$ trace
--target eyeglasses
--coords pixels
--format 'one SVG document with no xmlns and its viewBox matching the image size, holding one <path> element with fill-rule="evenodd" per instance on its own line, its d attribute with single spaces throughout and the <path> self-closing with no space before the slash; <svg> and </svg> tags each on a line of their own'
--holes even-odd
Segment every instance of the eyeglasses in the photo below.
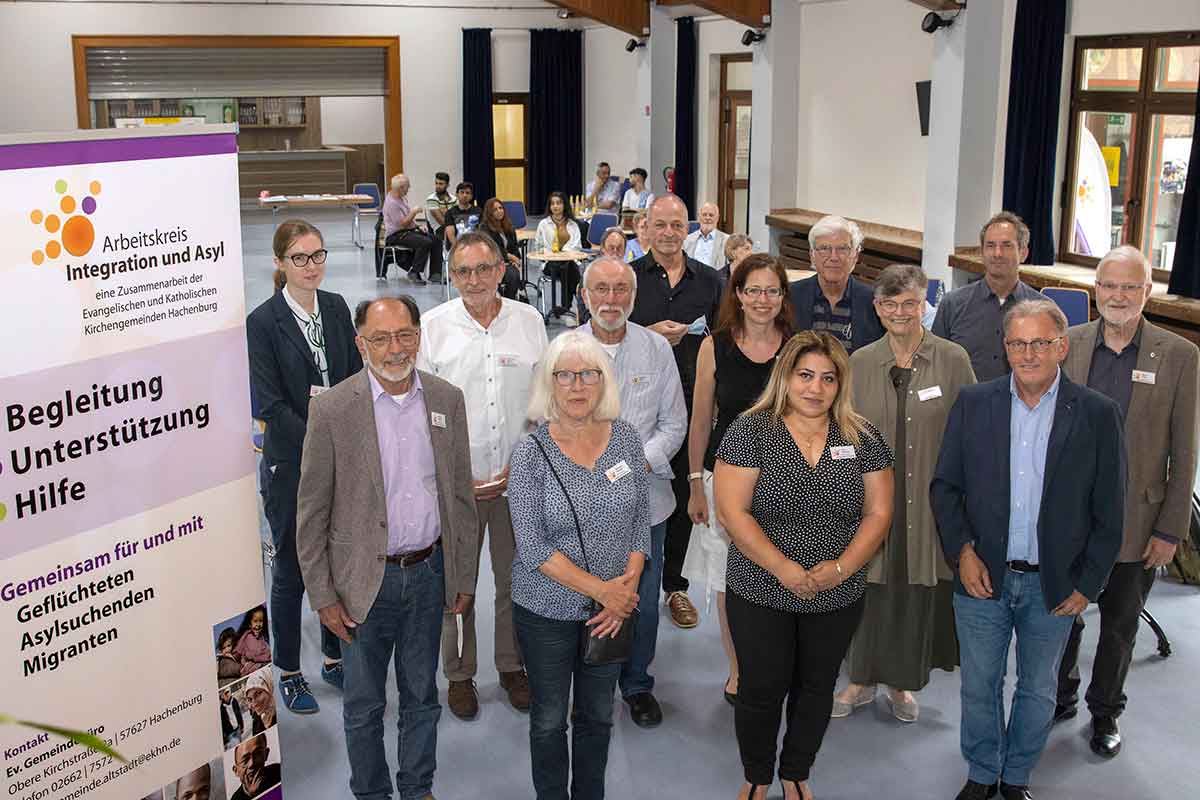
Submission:
<svg viewBox="0 0 1200 800">
<path fill-rule="evenodd" d="M 619 284 L 612 286 L 604 284 L 600 284 L 593 287 L 589 287 L 587 291 L 590 295 L 594 295 L 598 297 L 605 297 L 610 295 L 617 297 L 625 297 L 632 293 L 632 286 L 628 284 Z"/>
<path fill-rule="evenodd" d="M 739 290 L 742 294 L 754 299 L 764 296 L 769 299 L 776 299 L 782 296 L 783 292 L 779 287 L 748 286 Z"/>
<path fill-rule="evenodd" d="M 377 349 L 381 349 L 386 347 L 394 340 L 403 347 L 410 347 L 417 343 L 419 336 L 419 331 L 415 330 L 407 330 L 396 332 L 380 332 L 369 337 L 365 337 L 368 344 Z"/>
<path fill-rule="evenodd" d="M 1132 283 L 1116 283 L 1104 281 L 1095 283 L 1097 287 L 1109 292 L 1120 292 L 1126 294 L 1132 294 L 1140 291 L 1144 289 L 1144 284 Z"/>
<path fill-rule="evenodd" d="M 1018 354 L 1023 354 L 1032 349 L 1033 353 L 1040 355 L 1045 353 L 1052 345 L 1060 341 L 1062 336 L 1051 339 L 1044 339 L 1040 338 L 1029 341 L 1023 340 L 1004 340 L 1005 347 L 1011 352 Z"/>
<path fill-rule="evenodd" d="M 552 374 L 556 383 L 561 387 L 568 387 L 573 385 L 576 378 L 585 386 L 591 386 L 599 383 L 603 374 L 599 369 L 585 369 L 580 371 L 560 370 L 556 370 Z"/>
<path fill-rule="evenodd" d="M 480 264 L 473 267 L 467 266 L 451 268 L 450 273 L 463 282 L 471 278 L 472 276 L 482 278 L 489 274 L 495 268 L 496 264 Z"/>
<path fill-rule="evenodd" d="M 329 252 L 325 249 L 319 249 L 310 254 L 306 253 L 297 253 L 289 256 L 292 263 L 297 267 L 303 267 L 308 265 L 310 261 L 317 265 L 321 265 L 325 263 Z"/>
<path fill-rule="evenodd" d="M 880 308 L 889 314 L 894 314 L 897 310 L 901 310 L 905 313 L 912 313 L 918 308 L 921 302 L 920 300 L 910 300 L 912 299 L 898 303 L 893 300 L 885 300 L 879 301 Z"/>
<path fill-rule="evenodd" d="M 818 245 L 812 248 L 813 252 L 823 257 L 827 257 L 833 254 L 843 257 L 848 257 L 854 252 L 854 248 L 850 245 L 840 245 L 836 246 L 826 245 Z"/>
</svg>

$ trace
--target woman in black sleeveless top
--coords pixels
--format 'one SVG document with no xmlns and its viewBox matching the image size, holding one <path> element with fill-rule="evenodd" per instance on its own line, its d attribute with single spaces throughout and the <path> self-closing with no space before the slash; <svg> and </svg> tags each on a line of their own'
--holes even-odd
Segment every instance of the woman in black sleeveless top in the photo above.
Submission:
<svg viewBox="0 0 1200 800">
<path fill-rule="evenodd" d="M 730 539 L 718 523 L 713 506 L 712 476 L 715 454 L 727 428 L 739 414 L 754 403 L 764 389 L 775 362 L 775 356 L 791 336 L 791 313 L 786 272 L 776 259 L 763 253 L 745 257 L 735 268 L 721 302 L 715 332 L 702 343 L 697 360 L 692 419 L 688 439 L 690 499 L 687 512 L 695 524 L 682 570 L 683 576 L 706 586 L 706 594 L 716 591 L 722 642 L 729 661 L 730 674 L 724 690 L 726 700 L 733 704 L 738 684 L 738 669 L 725 613 L 725 568 Z"/>
</svg>

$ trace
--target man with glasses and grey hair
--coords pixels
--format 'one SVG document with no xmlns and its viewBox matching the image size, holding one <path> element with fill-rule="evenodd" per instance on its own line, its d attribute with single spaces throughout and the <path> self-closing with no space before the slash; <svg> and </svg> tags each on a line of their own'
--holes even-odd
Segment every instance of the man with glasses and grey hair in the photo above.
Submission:
<svg viewBox="0 0 1200 800">
<path fill-rule="evenodd" d="M 620 390 L 621 418 L 633 425 L 642 440 L 646 458 L 644 468 L 650 479 L 651 554 L 642 570 L 638 587 L 639 607 L 631 658 L 622 666 L 619 683 L 623 698 L 630 707 L 632 720 L 640 727 L 654 727 L 662 721 L 662 711 L 653 694 L 654 678 L 647 672 L 655 653 L 659 617 L 658 600 L 662 574 L 667 523 L 677 505 L 671 482 L 675 476 L 670 463 L 685 439 L 688 416 L 683 391 L 672 348 L 664 337 L 629 320 L 638 286 L 634 270 L 618 255 L 605 255 L 590 264 L 584 276 L 583 297 L 592 318 L 578 330 L 593 335 L 612 360 L 613 373 Z"/>
<path fill-rule="evenodd" d="M 1029 253 L 1030 231 L 1022 219 L 1012 212 L 1001 211 L 988 220 L 981 229 L 980 241 L 985 272 L 982 278 L 946 294 L 938 306 L 931 330 L 934 334 L 959 344 L 967 351 L 978 380 L 984 382 L 1005 375 L 1010 369 L 1003 342 L 1002 321 L 1006 313 L 1016 304 L 1024 300 L 1045 299 L 1042 294 L 1019 279 L 1019 269 Z"/>
<path fill-rule="evenodd" d="M 549 344 L 543 320 L 533 307 L 497 294 L 504 271 L 503 258 L 491 236 L 478 231 L 459 234 L 449 255 L 449 277 L 461 296 L 435 307 L 423 316 L 418 367 L 449 381 L 463 391 L 467 406 L 474 485 L 479 522 L 476 549 L 481 549 L 486 530 L 496 591 L 495 612 L 495 661 L 500 683 L 514 708 L 523 711 L 529 709 L 529 686 L 516 639 L 511 598 L 511 576 L 515 545 L 507 494 L 509 462 L 513 449 L 528 430 L 527 412 L 535 369 Z M 474 679 L 477 673 L 477 648 L 474 607 L 459 615 L 446 613 L 442 635 L 443 667 L 449 684 L 448 704 L 453 715 L 469 721 L 479 714 L 479 701 Z"/>
<path fill-rule="evenodd" d="M 955 572 L 954 607 L 961 662 L 961 750 L 970 772 L 957 800 L 986 800 L 999 792 L 1005 800 L 1032 800 L 1028 785 L 1046 742 L 1054 718 L 1057 670 L 1075 617 L 1099 596 L 1121 548 L 1126 482 L 1126 460 L 1119 406 L 1102 394 L 1072 381 L 1059 367 L 1069 352 L 1066 318 L 1056 304 L 1046 299 L 1016 302 L 1004 317 L 1004 345 L 1013 373 L 961 389 L 949 415 L 929 495 L 945 558 Z M 1011 712 L 1006 720 L 1003 689 L 1009 646 L 1016 632 L 1017 685 Z"/>
<path fill-rule="evenodd" d="M 812 263 L 817 275 L 791 284 L 790 289 L 795 331 L 812 330 L 832 334 L 850 352 L 879 340 L 885 333 L 874 306 L 874 295 L 870 286 L 851 276 L 862 249 L 863 235 L 857 224 L 844 218 L 830 215 L 823 218 L 813 225 L 808 234 Z"/>
<path fill-rule="evenodd" d="M 1179 542 L 1189 535 L 1193 485 L 1197 465 L 1198 411 L 1200 352 L 1194 344 L 1147 321 L 1142 313 L 1152 289 L 1151 267 L 1139 249 L 1123 244 L 1102 258 L 1096 270 L 1095 297 L 1101 319 L 1071 328 L 1068 333 L 1070 349 L 1062 368 L 1069 377 L 1115 400 L 1122 413 L 1126 440 L 1137 444 L 1129 451 L 1129 481 L 1125 501 L 1124 536 L 1117 562 L 1099 599 L 1100 633 L 1085 701 L 1092 716 L 1091 750 L 1110 759 L 1119 753 L 1122 743 L 1117 720 L 1127 704 L 1124 688 L 1141 613 L 1158 569 L 1173 560 Z M 1075 716 L 1080 682 L 1078 655 L 1084 623 L 1082 617 L 1076 617 L 1059 671 L 1056 722 Z"/>
</svg>

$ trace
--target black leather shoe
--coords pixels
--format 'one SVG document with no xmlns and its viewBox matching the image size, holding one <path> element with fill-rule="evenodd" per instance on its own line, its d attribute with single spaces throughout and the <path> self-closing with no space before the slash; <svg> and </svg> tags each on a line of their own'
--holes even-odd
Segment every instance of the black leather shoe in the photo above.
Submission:
<svg viewBox="0 0 1200 800">
<path fill-rule="evenodd" d="M 1057 723 L 1074 718 L 1077 714 L 1077 707 L 1073 705 L 1056 704 L 1056 706 L 1053 718 L 1053 723 Z"/>
<path fill-rule="evenodd" d="M 1090 741 L 1091 749 L 1097 754 L 1109 758 L 1115 757 L 1121 750 L 1121 738 L 1116 718 L 1111 716 L 1093 716 L 1092 723 L 1093 732 Z"/>
<path fill-rule="evenodd" d="M 1030 792 L 1027 786 L 1010 785 L 1002 782 L 1000 784 L 1000 792 L 1003 800 L 1033 800 L 1033 796 Z"/>
<path fill-rule="evenodd" d="M 650 728 L 658 726 L 662 722 L 663 716 L 661 707 L 651 692 L 642 692 L 624 698 L 625 702 L 629 705 L 632 719 L 637 726 L 644 728 Z"/>
<path fill-rule="evenodd" d="M 988 800 L 997 794 L 997 784 L 983 784 L 968 780 L 957 796 L 955 800 Z"/>
</svg>

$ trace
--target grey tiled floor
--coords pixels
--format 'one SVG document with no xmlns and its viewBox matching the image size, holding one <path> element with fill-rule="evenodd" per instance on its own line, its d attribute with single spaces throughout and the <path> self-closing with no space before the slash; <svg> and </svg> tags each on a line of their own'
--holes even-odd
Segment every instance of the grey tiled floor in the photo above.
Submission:
<svg viewBox="0 0 1200 800">
<path fill-rule="evenodd" d="M 1156 656 L 1153 636 L 1143 627 L 1127 686 L 1131 706 L 1121 721 L 1125 747 L 1117 759 L 1106 762 L 1089 752 L 1087 713 L 1054 729 L 1032 786 L 1037 800 L 1151 800 L 1197 797 L 1200 775 L 1195 756 L 1200 742 L 1200 702 L 1196 701 L 1200 670 L 1200 591 L 1161 581 L 1152 595 L 1150 606 L 1172 638 L 1176 654 L 1163 661 Z M 702 611 L 702 625 L 691 631 L 678 630 L 663 616 L 654 671 L 666 719 L 662 726 L 649 732 L 633 727 L 624 704 L 617 700 L 607 782 L 608 797 L 624 800 L 733 798 L 740 784 L 740 766 L 733 734 L 732 711 L 720 696 L 726 668 L 715 619 L 704 611 L 704 598 L 695 590 L 692 597 Z M 921 697 L 921 721 L 908 727 L 892 719 L 882 698 L 845 720 L 833 720 L 813 772 L 812 787 L 819 800 L 954 798 L 966 774 L 958 751 L 959 675 L 937 672 Z M 491 613 L 495 594 L 485 547 L 479 585 L 479 688 L 483 706 L 479 720 L 464 724 L 444 710 L 440 727 L 436 794 L 439 800 L 526 800 L 532 797 L 527 718 L 504 703 L 493 664 Z M 285 792 L 289 800 L 325 800 L 349 797 L 339 694 L 318 679 L 320 661 L 316 616 L 306 611 L 302 660 L 323 710 L 306 718 L 280 713 Z M 425 309 L 444 298 L 440 287 L 417 288 L 393 278 L 384 290 L 375 280 L 371 252 L 353 247 L 347 214 L 328 212 L 309 216 L 324 231 L 330 256 L 324 288 L 344 294 L 350 305 L 383 292 L 410 292 Z M 274 228 L 270 215 L 247 211 L 242 220 L 248 310 L 271 293 L 270 238 Z M 1087 675 L 1099 624 L 1093 607 L 1084 640 L 1082 666 Z M 395 689 L 390 692 L 386 743 L 391 764 L 395 766 Z M 782 796 L 777 783 L 770 796 Z"/>
</svg>

